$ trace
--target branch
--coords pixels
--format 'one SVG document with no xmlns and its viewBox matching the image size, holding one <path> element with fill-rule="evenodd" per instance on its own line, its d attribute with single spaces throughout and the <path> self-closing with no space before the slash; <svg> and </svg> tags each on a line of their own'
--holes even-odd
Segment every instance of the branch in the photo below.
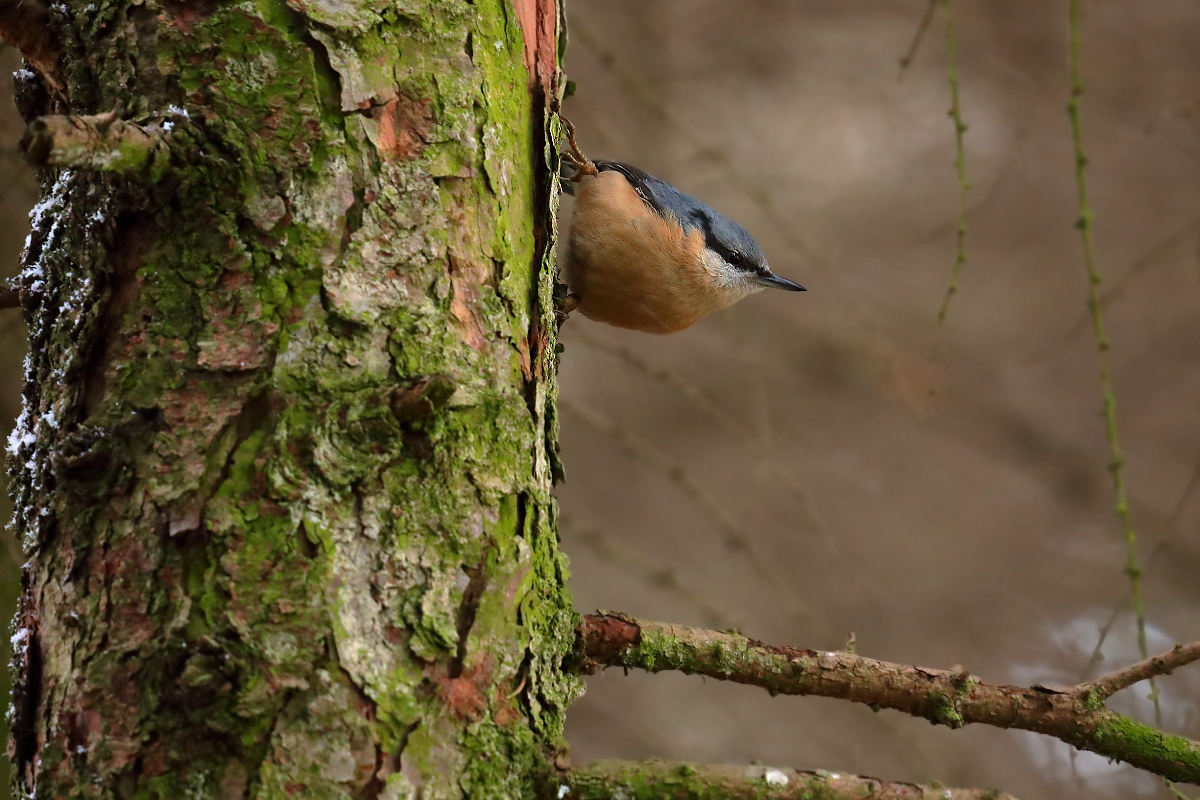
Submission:
<svg viewBox="0 0 1200 800">
<path fill-rule="evenodd" d="M 1187 645 L 1177 645 L 1171 651 L 1145 659 L 1122 670 L 1114 672 L 1083 685 L 1091 690 L 1099 699 L 1106 699 L 1114 694 L 1139 682 L 1170 673 L 1175 669 L 1200 660 L 1200 641 Z"/>
<path fill-rule="evenodd" d="M 48 116 L 37 119 L 29 124 L 19 144 L 28 161 L 35 166 L 69 167 L 147 177 L 153 182 L 160 178 L 170 159 L 165 140 L 165 131 L 156 127 L 144 127 L 118 119 L 115 112 L 91 116 Z"/>
<path fill-rule="evenodd" d="M 21 306 L 19 289 L 8 281 L 0 283 L 0 310 L 17 308 Z"/>
<path fill-rule="evenodd" d="M 992 790 L 946 789 L 940 786 L 885 782 L 872 778 L 838 773 L 769 768 L 758 766 L 697 765 L 653 760 L 646 762 L 601 761 L 579 769 L 573 769 L 563 778 L 568 792 L 559 796 L 571 800 L 607 800 L 620 797 L 635 797 L 641 800 L 706 800 L 711 797 L 732 800 L 799 800 L 817 797 L 830 800 L 1015 800 L 1011 796 Z"/>
<path fill-rule="evenodd" d="M 737 635 L 638 620 L 621 614 L 602 613 L 583 617 L 577 632 L 577 652 L 582 673 L 610 665 L 651 671 L 673 670 L 762 687 L 774 694 L 827 696 L 900 711 L 956 729 L 972 722 L 1036 732 L 1179 782 L 1200 783 L 1200 742 L 1163 733 L 1106 708 L 1103 700 L 1121 688 L 1200 658 L 1200 643 L 1189 645 L 1094 682 L 1060 690 L 1038 686 L 1031 688 L 983 683 L 963 670 L 949 671 L 894 664 L 847 653 L 768 645 Z"/>
<path fill-rule="evenodd" d="M 26 61 L 41 74 L 51 92 L 64 101 L 67 96 L 65 79 L 61 73 L 63 53 L 60 43 L 51 28 L 51 16 L 49 10 L 35 0 L 0 0 L 0 38 L 16 47 Z"/>
</svg>

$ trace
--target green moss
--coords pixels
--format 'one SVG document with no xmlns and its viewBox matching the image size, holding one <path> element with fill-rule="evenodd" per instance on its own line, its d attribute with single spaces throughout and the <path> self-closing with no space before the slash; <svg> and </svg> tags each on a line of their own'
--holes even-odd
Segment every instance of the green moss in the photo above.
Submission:
<svg viewBox="0 0 1200 800">
<path fill-rule="evenodd" d="M 138 506 L 118 500 L 105 510 L 122 524 L 103 529 L 81 515 L 75 541 L 102 541 L 108 553 L 140 526 L 155 526 L 140 578 L 111 595 L 139 612 L 149 607 L 154 627 L 144 643 L 85 664 L 90 679 L 110 681 L 126 663 L 139 664 L 137 730 L 142 742 L 162 743 L 166 774 L 128 771 L 119 778 L 122 797 L 183 797 L 222 792 L 263 797 L 357 794 L 379 758 L 404 757 L 406 782 L 421 774 L 441 794 L 528 797 L 561 746 L 565 710 L 582 686 L 560 668 L 575 639 L 565 557 L 559 550 L 547 467 L 553 439 L 553 360 L 529 348 L 538 324 L 553 333 L 549 299 L 552 247 L 537 251 L 530 156 L 545 145 L 534 141 L 520 31 L 505 2 L 443 3 L 411 16 L 365 3 L 306 7 L 307 18 L 279 0 L 254 0 L 181 17 L 162 7 L 151 71 L 170 91 L 144 80 L 151 112 L 183 102 L 193 117 L 172 136 L 172 170 L 158 153 L 148 166 L 154 184 L 133 208 L 155 208 L 120 245 L 121 264 L 97 263 L 132 287 L 110 328 L 103 397 L 90 420 L 117 436 Z M 431 105 L 432 123 L 422 151 L 406 161 L 380 155 L 378 123 L 371 108 L 341 109 L 351 89 L 379 107 L 393 90 Z M 395 414 L 388 402 L 395 388 L 434 375 L 449 376 L 455 391 L 419 420 Z M 456 707 L 445 699 L 444 683 L 454 664 L 475 680 L 481 703 Z M 478 604 L 465 597 L 467 570 L 478 570 Z M 123 63 L 100 65 L 107 80 L 134 74 Z M 115 466 L 99 489 L 118 485 Z M 552 371 L 534 385 L 526 372 Z M 334 764 L 317 744 L 346 758 Z"/>
<path fill-rule="evenodd" d="M 827 773 L 801 776 L 792 775 L 786 788 L 771 785 L 762 777 L 753 777 L 753 770 L 762 774 L 762 768 L 695 767 L 686 764 L 672 765 L 651 761 L 636 765 L 598 763 L 572 775 L 570 787 L 580 800 L 599 800 L 616 797 L 632 800 L 656 800 L 665 796 L 681 800 L 763 800 L 784 796 L 801 800 L 831 800 L 844 796 L 829 785 Z"/>
<path fill-rule="evenodd" d="M 965 723 L 954 699 L 942 693 L 933 692 L 922 706 L 922 713 L 931 723 L 942 724 L 954 729 L 961 728 Z"/>
<path fill-rule="evenodd" d="M 1158 763 L 1164 765 L 1162 774 L 1174 780 L 1194 783 L 1200 781 L 1200 752 L 1193 742 L 1183 737 L 1167 734 L 1119 714 L 1108 712 L 1097 728 L 1094 739 L 1095 751 L 1113 758 L 1124 760 L 1136 759 L 1143 763 Z"/>
</svg>

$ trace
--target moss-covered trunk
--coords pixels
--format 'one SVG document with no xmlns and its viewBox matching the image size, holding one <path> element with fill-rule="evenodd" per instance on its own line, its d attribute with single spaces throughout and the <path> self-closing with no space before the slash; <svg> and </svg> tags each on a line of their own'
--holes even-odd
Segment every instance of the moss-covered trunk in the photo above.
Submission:
<svg viewBox="0 0 1200 800">
<path fill-rule="evenodd" d="M 15 638 L 17 683 L 11 719 L 18 791 L 38 797 L 286 797 L 489 798 L 533 796 L 552 770 L 575 680 L 560 671 L 573 623 L 553 521 L 555 333 L 551 297 L 553 153 L 545 141 L 547 98 L 556 91 L 558 17 L 553 0 L 497 0 L 379 3 L 362 0 L 69 0 L 58 15 L 68 93 L 51 98 L 29 72 L 22 89 L 26 115 L 116 113 L 158 142 L 148 162 L 59 155 L 80 168 L 48 170 L 20 285 L 32 336 L 23 414 L 10 442 L 18 530 L 28 558 Z"/>
</svg>

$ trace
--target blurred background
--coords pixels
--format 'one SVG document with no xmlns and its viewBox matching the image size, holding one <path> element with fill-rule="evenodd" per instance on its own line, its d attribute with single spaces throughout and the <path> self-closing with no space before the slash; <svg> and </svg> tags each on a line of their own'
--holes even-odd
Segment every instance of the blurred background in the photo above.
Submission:
<svg viewBox="0 0 1200 800">
<path fill-rule="evenodd" d="M 943 325 L 937 321 L 954 262 L 957 194 L 944 21 L 939 6 L 907 68 L 900 70 L 929 7 L 927 0 L 743 0 L 571 0 L 567 70 L 579 91 L 565 106 L 588 156 L 628 161 L 702 198 L 755 234 L 776 272 L 807 285 L 808 294 L 761 293 L 670 338 L 628 333 L 574 317 L 565 327 L 561 401 L 568 482 L 558 490 L 578 609 L 614 609 L 653 619 L 740 631 L 768 642 L 834 650 L 854 631 L 861 655 L 940 668 L 962 666 L 985 681 L 1069 685 L 1138 659 L 1123 535 L 1114 512 L 1095 343 L 1088 315 L 1067 100 L 1067 4 L 1024 0 L 954 3 L 968 182 L 966 263 Z M 1200 141 L 1200 7 L 1190 0 L 1145 3 L 1085 2 L 1083 123 L 1127 483 L 1143 567 L 1150 651 L 1200 638 Z M 887 779 L 999 788 L 1023 798 L 1169 798 L 1169 789 L 1147 775 L 1032 734 L 971 726 L 960 732 L 834 700 L 782 697 L 702 679 L 611 671 L 594 677 L 568 720 L 574 760 L 657 757 L 858 772 Z M 13 148 L 22 127 L 7 102 L 0 103 L 0 271 L 14 273 L 37 187 Z M 1200 739 L 1200 666 L 1159 681 L 1163 728 Z M 17 313 L 0 314 L 0 416 L 16 418 L 25 339 Z M 8 619 L 18 586 L 16 546 L 5 533 L 0 544 L 0 615 Z M 1144 684 L 1118 695 L 1113 706 L 1153 724 L 1155 713 Z M 10 48 L 0 53 L 2 87 L 18 63 Z"/>
<path fill-rule="evenodd" d="M 706 200 L 755 234 L 776 272 L 808 286 L 808 293 L 762 292 L 671 337 L 653 337 L 573 318 L 563 328 L 563 536 L 578 610 L 613 609 L 652 619 L 739 630 L 763 641 L 833 650 L 854 631 L 863 656 L 940 668 L 962 665 L 984 681 L 1071 684 L 1139 658 L 1101 410 L 1097 349 L 1087 312 L 1069 117 L 1068 3 L 1025 0 L 954 3 L 968 180 L 966 263 L 943 326 L 937 320 L 955 257 L 957 191 L 944 18 L 939 5 L 907 71 L 900 68 L 930 4 L 925 0 L 654 0 L 568 1 L 570 43 L 565 66 L 579 90 L 564 106 L 589 157 L 628 161 Z M 1150 650 L 1200 638 L 1200 64 L 1200 6 L 1188 0 L 1142 4 L 1087 0 L 1083 36 L 1083 125 L 1127 482 L 1144 578 Z M 1035 735 L 974 726 L 957 731 L 831 699 L 770 697 L 760 690 L 681 676 L 610 671 L 594 677 L 568 719 L 574 760 L 659 757 L 859 772 L 888 779 L 1000 788 L 1026 799 L 1171 797 L 1155 779 Z M 1164 728 L 1200 738 L 1200 665 L 1159 682 Z M 1153 723 L 1145 684 L 1119 695 L 1114 705 Z M 1090 657 L 1116 608 L 1099 664 Z"/>
</svg>

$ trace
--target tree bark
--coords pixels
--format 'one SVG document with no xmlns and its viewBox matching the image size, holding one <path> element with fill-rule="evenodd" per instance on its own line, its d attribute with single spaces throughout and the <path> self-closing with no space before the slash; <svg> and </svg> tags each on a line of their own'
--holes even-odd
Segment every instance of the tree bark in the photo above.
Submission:
<svg viewBox="0 0 1200 800">
<path fill-rule="evenodd" d="M 46 93 L 26 92 L 25 112 L 117 116 L 153 140 L 153 160 L 126 172 L 77 155 L 76 168 L 47 169 L 19 287 L 31 331 L 23 412 L 10 442 L 16 525 L 27 559 L 16 637 L 17 678 L 9 748 L 21 797 L 529 798 L 545 790 L 560 754 L 564 711 L 580 684 L 560 667 L 573 642 L 574 619 L 555 533 L 552 479 L 557 474 L 552 276 L 556 152 L 548 143 L 547 107 L 558 91 L 559 11 L 552 0 L 451 0 L 381 4 L 360 0 L 229 3 L 162 0 L 69 1 L 56 20 L 71 107 L 49 107 Z M 118 142 L 103 123 L 92 141 Z"/>
</svg>

